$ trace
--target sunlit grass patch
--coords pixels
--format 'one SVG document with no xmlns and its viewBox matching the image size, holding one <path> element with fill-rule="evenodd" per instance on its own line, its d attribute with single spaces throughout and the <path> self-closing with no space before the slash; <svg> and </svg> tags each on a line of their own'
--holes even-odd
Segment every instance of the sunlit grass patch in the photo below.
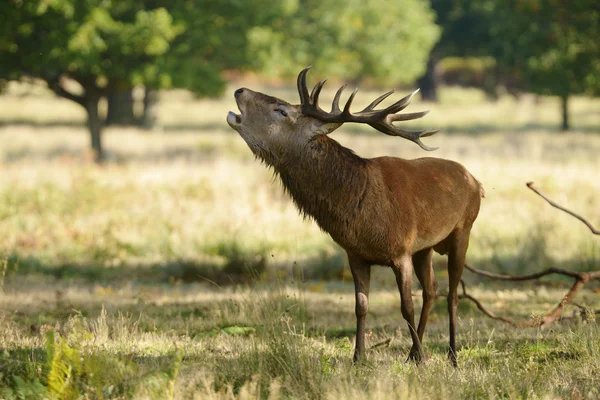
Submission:
<svg viewBox="0 0 600 400">
<path fill-rule="evenodd" d="M 198 101 L 177 92 L 167 94 L 160 110 L 163 131 L 111 128 L 104 133 L 109 163 L 99 168 L 90 162 L 81 111 L 49 97 L 17 101 L 12 97 L 0 97 L 0 212 L 0 398 L 198 398 L 203 399 L 270 398 L 382 399 L 389 398 L 600 398 L 600 332 L 595 318 L 569 306 L 564 312 L 571 318 L 546 329 L 518 329 L 486 318 L 466 299 L 459 303 L 459 369 L 452 368 L 447 361 L 448 331 L 446 298 L 436 299 L 423 344 L 430 361 L 419 367 L 405 361 L 411 345 L 392 271 L 375 267 L 367 323 L 367 359 L 356 367 L 352 363 L 355 322 L 352 280 L 343 251 L 312 223 L 302 219 L 270 171 L 254 159 L 243 141 L 223 123 L 225 114 L 236 106 L 232 98 Z M 552 198 L 594 221 L 600 221 L 598 173 L 600 169 L 597 100 L 574 99 L 574 133 L 557 133 L 557 101 L 503 98 L 496 104 L 481 103 L 477 93 L 452 89 L 442 94 L 442 104 L 432 105 L 426 127 L 441 127 L 443 132 L 427 140 L 442 149 L 432 155 L 461 161 L 483 184 L 487 193 L 470 242 L 469 263 L 484 269 L 519 274 L 554 266 L 576 270 L 599 269 L 600 243 L 578 221 L 549 207 L 524 186 L 531 179 Z M 543 315 L 565 295 L 565 280 L 547 278 L 542 285 L 491 283 L 465 274 L 469 291 L 495 313 L 519 320 Z M 334 138 L 366 157 L 389 155 L 411 158 L 424 155 L 417 146 L 361 128 L 346 126 Z M 600 308 L 598 287 L 591 284 L 574 300 L 589 307 Z M 434 264 L 442 293 L 448 287 L 445 259 L 436 256 Z M 418 314 L 422 296 L 416 285 L 414 299 Z M 279 93 L 292 100 L 297 93 L 284 89 Z"/>
</svg>

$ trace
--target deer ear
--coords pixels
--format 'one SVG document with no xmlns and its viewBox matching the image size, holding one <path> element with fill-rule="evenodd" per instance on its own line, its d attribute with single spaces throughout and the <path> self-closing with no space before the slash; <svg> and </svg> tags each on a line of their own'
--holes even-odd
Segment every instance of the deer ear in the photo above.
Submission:
<svg viewBox="0 0 600 400">
<path fill-rule="evenodd" d="M 336 122 L 325 122 L 315 119 L 313 119 L 312 126 L 312 131 L 316 134 L 324 134 L 326 135 L 331 133 L 342 125 L 342 123 Z"/>
</svg>

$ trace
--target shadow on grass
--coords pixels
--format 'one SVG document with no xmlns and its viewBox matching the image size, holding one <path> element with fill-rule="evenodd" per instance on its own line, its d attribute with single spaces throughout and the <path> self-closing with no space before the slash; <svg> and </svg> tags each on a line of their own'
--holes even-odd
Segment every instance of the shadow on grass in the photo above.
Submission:
<svg viewBox="0 0 600 400">
<path fill-rule="evenodd" d="M 342 250 L 333 253 L 324 251 L 312 258 L 304 261 L 299 265 L 295 262 L 268 262 L 267 249 L 249 252 L 234 244 L 223 244 L 209 251 L 216 256 L 206 261 L 179 259 L 153 263 L 131 264 L 126 263 L 116 266 L 107 266 L 101 261 L 47 263 L 33 256 L 23 257 L 15 253 L 7 257 L 8 263 L 6 273 L 8 280 L 13 274 L 24 275 L 37 275 L 49 277 L 59 280 L 74 280 L 98 283 L 134 282 L 141 284 L 160 283 L 185 283 L 206 282 L 221 286 L 244 284 L 251 284 L 258 281 L 275 282 L 287 279 L 305 281 L 339 281 L 349 274 L 346 257 Z"/>
<path fill-rule="evenodd" d="M 211 282 L 218 285 L 237 284 L 251 281 L 255 276 L 251 265 L 246 271 L 241 266 L 239 271 L 232 271 L 221 265 L 206 262 L 202 263 L 188 260 L 175 260 L 162 263 L 127 265 L 123 265 L 116 267 L 108 267 L 98 263 L 60 263 L 53 265 L 45 264 L 33 257 L 20 258 L 14 255 L 8 258 L 7 277 L 11 276 L 11 271 L 16 270 L 19 275 L 40 275 L 54 278 L 58 280 L 74 280 L 108 284 L 108 283 L 133 281 L 141 284 L 179 282 L 183 283 L 202 282 Z"/>
<path fill-rule="evenodd" d="M 269 261 L 265 251 L 257 253 L 247 253 L 234 248 L 219 249 L 220 261 L 202 261 L 186 259 L 179 259 L 162 262 L 142 264 L 124 264 L 117 266 L 106 266 L 102 262 L 91 261 L 83 263 L 69 262 L 47 264 L 34 257 L 21 257 L 17 254 L 8 256 L 7 278 L 14 274 L 24 275 L 28 274 L 46 276 L 61 280 L 77 280 L 98 283 L 134 282 L 143 284 L 158 283 L 184 283 L 206 282 L 221 286 L 244 284 L 252 284 L 256 282 L 306 281 L 339 282 L 351 283 L 352 281 L 345 254 L 341 249 L 333 252 L 324 251 L 298 264 L 294 262 L 280 263 Z M 519 275 L 540 271 L 549 267 L 554 267 L 583 272 L 600 269 L 600 261 L 594 258 L 587 259 L 583 258 L 557 261 L 549 258 L 526 260 L 522 260 L 519 255 L 469 260 L 469 264 L 477 268 L 492 272 Z M 551 275 L 542 279 L 524 283 L 530 285 L 540 285 L 566 287 L 572 283 L 572 278 L 557 275 Z M 467 284 L 481 284 L 506 286 L 506 282 L 496 281 L 475 275 L 465 270 L 463 278 Z M 440 284 L 440 290 L 444 290 L 447 275 L 445 258 L 434 260 L 434 268 Z M 379 285 L 395 287 L 395 281 L 386 276 L 387 268 L 374 267 L 376 271 L 372 281 Z M 595 286 L 593 281 L 589 287 Z"/>
</svg>

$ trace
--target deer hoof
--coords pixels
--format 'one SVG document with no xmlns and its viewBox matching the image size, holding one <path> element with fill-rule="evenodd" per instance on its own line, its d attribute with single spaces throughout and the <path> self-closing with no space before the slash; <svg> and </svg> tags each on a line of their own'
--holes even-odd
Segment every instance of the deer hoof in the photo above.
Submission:
<svg viewBox="0 0 600 400">
<path fill-rule="evenodd" d="M 425 355 L 422 349 L 419 349 L 415 347 L 412 347 L 409 353 L 409 355 L 407 361 L 415 362 L 417 365 L 421 365 L 425 363 L 427 360 Z"/>
</svg>

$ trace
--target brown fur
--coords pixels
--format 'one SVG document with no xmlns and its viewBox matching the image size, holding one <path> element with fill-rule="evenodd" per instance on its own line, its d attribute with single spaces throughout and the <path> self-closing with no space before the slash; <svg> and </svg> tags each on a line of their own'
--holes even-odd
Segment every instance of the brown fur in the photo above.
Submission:
<svg viewBox="0 0 600 400">
<path fill-rule="evenodd" d="M 306 216 L 310 217 L 347 252 L 356 287 L 357 340 L 355 360 L 364 353 L 364 323 L 368 305 L 368 296 L 371 265 L 389 266 L 394 270 L 401 295 L 402 313 L 408 323 L 413 340 L 410 358 L 420 361 L 425 359 L 421 344 L 427 318 L 437 287 L 431 264 L 432 249 L 441 254 L 449 254 L 450 293 L 448 298 L 450 316 L 450 359 L 456 363 L 455 332 L 457 289 L 463 267 L 470 229 L 478 214 L 483 190 L 479 182 L 461 165 L 455 162 L 436 158 L 422 158 L 411 160 L 389 157 L 363 159 L 326 135 L 341 124 L 326 124 L 301 114 L 299 107 L 269 96 L 243 89 L 236 96 L 242 115 L 229 114 L 228 123 L 240 133 L 255 154 L 274 169 L 299 210 Z M 415 329 L 411 292 L 413 267 L 424 288 L 424 304 L 418 329 Z"/>
</svg>

